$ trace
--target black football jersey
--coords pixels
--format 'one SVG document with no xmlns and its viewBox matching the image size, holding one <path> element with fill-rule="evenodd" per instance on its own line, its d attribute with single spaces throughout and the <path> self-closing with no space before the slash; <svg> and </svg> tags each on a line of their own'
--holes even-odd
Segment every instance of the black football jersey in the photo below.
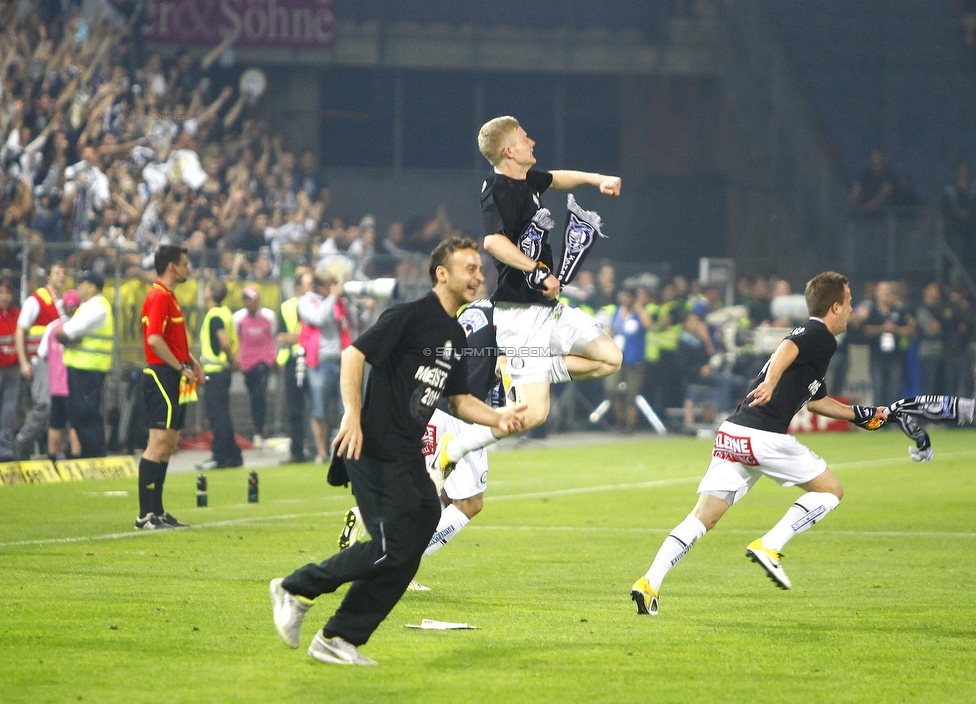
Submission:
<svg viewBox="0 0 976 704">
<path fill-rule="evenodd" d="M 760 406 L 750 407 L 751 398 L 747 397 L 727 420 L 739 425 L 777 433 L 786 433 L 795 414 L 810 400 L 818 400 L 826 396 L 825 377 L 828 366 L 837 346 L 836 338 L 820 319 L 810 318 L 805 324 L 794 329 L 786 338 L 797 345 L 799 352 L 792 364 L 785 370 L 768 403 Z M 764 380 L 770 362 L 769 360 L 749 386 L 749 393 Z"/>
<path fill-rule="evenodd" d="M 553 269 L 553 257 L 549 233 L 532 221 L 542 207 L 540 196 L 551 185 L 552 177 L 549 172 L 529 170 L 525 180 L 516 180 L 493 171 L 483 183 L 481 195 L 482 214 L 485 236 L 502 233 L 525 254 L 532 259 Z M 542 292 L 529 287 L 526 278 L 526 273 L 494 260 L 499 274 L 497 289 L 491 300 L 552 306 L 556 303 L 545 297 Z"/>
</svg>

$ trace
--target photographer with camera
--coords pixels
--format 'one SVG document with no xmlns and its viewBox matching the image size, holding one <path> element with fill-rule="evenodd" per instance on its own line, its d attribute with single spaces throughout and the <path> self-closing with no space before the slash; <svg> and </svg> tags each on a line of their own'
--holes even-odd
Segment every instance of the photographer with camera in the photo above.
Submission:
<svg viewBox="0 0 976 704">
<path fill-rule="evenodd" d="M 329 420 L 335 421 L 343 412 L 339 390 L 340 355 L 358 333 L 359 326 L 355 310 L 343 295 L 343 286 L 334 274 L 317 272 L 313 276 L 312 289 L 304 294 L 298 301 L 298 314 L 301 325 L 298 342 L 304 350 L 307 369 L 306 377 L 310 393 L 312 428 L 317 451 L 316 463 L 323 464 L 328 460 Z"/>
</svg>

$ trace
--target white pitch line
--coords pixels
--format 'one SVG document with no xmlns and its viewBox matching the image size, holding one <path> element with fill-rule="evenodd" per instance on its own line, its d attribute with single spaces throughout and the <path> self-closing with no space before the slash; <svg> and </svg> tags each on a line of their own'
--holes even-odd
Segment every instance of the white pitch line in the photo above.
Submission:
<svg viewBox="0 0 976 704">
<path fill-rule="evenodd" d="M 497 501 L 519 499 L 545 498 L 570 495 L 634 489 L 653 488 L 700 481 L 701 476 L 696 476 L 632 483 L 618 484 L 571 488 L 529 493 L 505 495 L 497 495 L 487 496 L 485 500 Z"/>
<path fill-rule="evenodd" d="M 505 495 L 494 495 L 485 497 L 485 501 L 496 501 L 559 497 L 564 496 L 661 487 L 700 481 L 701 475 L 641 482 L 604 485 Z M 70 543 L 130 538 L 157 533 L 154 531 L 134 531 L 100 535 L 15 541 L 0 543 L 0 548 L 31 545 L 66 544 Z M 321 517 L 344 515 L 345 511 L 259 516 L 206 523 L 194 524 L 193 530 L 237 525 L 265 521 L 291 520 L 300 518 Z M 963 533 L 915 532 L 873 532 L 847 531 L 851 535 L 959 537 L 970 537 L 976 534 Z M 860 468 L 895 463 L 909 463 L 911 458 L 899 457 L 831 464 L 832 468 Z M 943 452 L 940 457 L 962 457 L 976 455 L 976 451 Z M 538 527 L 539 530 L 601 530 L 598 528 Z M 476 526 L 487 529 L 527 529 L 530 527 L 506 527 Z M 845 531 L 818 531 L 843 534 Z M 324 497 L 332 499 L 341 497 Z"/>
<path fill-rule="evenodd" d="M 160 531 L 134 530 L 122 533 L 113 533 L 96 536 L 85 536 L 29 540 L 0 543 L 0 548 L 17 546 L 58 544 L 130 538 L 152 535 L 166 534 L 173 530 L 181 531 L 186 529 L 168 529 Z M 209 528 L 224 527 L 264 521 L 270 521 L 289 520 L 314 517 L 323 517 L 345 515 L 346 511 L 332 511 L 315 513 L 260 516 L 194 524 L 190 529 L 195 530 Z"/>
<path fill-rule="evenodd" d="M 591 526 L 584 527 L 572 526 L 526 526 L 486 525 L 472 523 L 469 528 L 492 531 L 543 531 L 566 532 L 611 532 L 634 533 L 669 533 L 673 528 Z M 835 530 L 818 528 L 815 534 L 849 535 L 859 537 L 924 537 L 947 538 L 976 538 L 976 532 L 902 531 L 867 531 Z M 738 535 L 756 535 L 763 530 L 729 529 L 719 529 L 719 532 Z"/>
</svg>

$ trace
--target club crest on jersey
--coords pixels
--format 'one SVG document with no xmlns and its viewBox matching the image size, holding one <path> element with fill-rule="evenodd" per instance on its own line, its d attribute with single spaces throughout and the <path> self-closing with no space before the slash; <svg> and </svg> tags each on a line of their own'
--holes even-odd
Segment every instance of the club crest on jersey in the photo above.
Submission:
<svg viewBox="0 0 976 704">
<path fill-rule="evenodd" d="M 818 392 L 822 385 L 822 382 L 819 380 L 814 380 L 809 384 L 808 389 L 810 395 L 813 396 Z"/>
<path fill-rule="evenodd" d="M 520 250 L 527 256 L 537 262 L 542 252 L 542 240 L 547 233 L 535 223 L 529 223 L 522 235 L 520 239 L 519 246 Z"/>
<path fill-rule="evenodd" d="M 435 453 L 437 445 L 437 427 L 431 424 L 427 424 L 423 439 L 423 452 L 424 456 L 431 456 Z"/>
<path fill-rule="evenodd" d="M 442 347 L 438 350 L 440 353 L 442 359 L 449 362 L 455 355 L 453 345 L 451 341 L 447 340 Z"/>
<path fill-rule="evenodd" d="M 466 335 L 469 336 L 478 331 L 488 326 L 488 320 L 486 314 L 480 309 L 469 307 L 458 317 L 458 321 L 464 330 Z"/>
</svg>

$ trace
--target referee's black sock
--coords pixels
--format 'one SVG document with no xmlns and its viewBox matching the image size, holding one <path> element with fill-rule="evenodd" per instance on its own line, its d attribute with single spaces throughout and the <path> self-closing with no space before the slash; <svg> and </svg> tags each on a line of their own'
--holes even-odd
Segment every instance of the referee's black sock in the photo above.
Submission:
<svg viewBox="0 0 976 704">
<path fill-rule="evenodd" d="M 168 461 L 155 463 L 156 473 L 155 487 L 153 505 L 153 511 L 156 516 L 162 516 L 164 512 L 163 504 L 162 500 L 163 488 L 167 472 L 168 465 Z"/>
<path fill-rule="evenodd" d="M 156 485 L 156 479 L 158 463 L 149 460 L 144 457 L 140 459 L 139 468 L 139 502 L 140 506 L 139 517 L 143 517 L 154 511 L 154 497 Z"/>
</svg>

